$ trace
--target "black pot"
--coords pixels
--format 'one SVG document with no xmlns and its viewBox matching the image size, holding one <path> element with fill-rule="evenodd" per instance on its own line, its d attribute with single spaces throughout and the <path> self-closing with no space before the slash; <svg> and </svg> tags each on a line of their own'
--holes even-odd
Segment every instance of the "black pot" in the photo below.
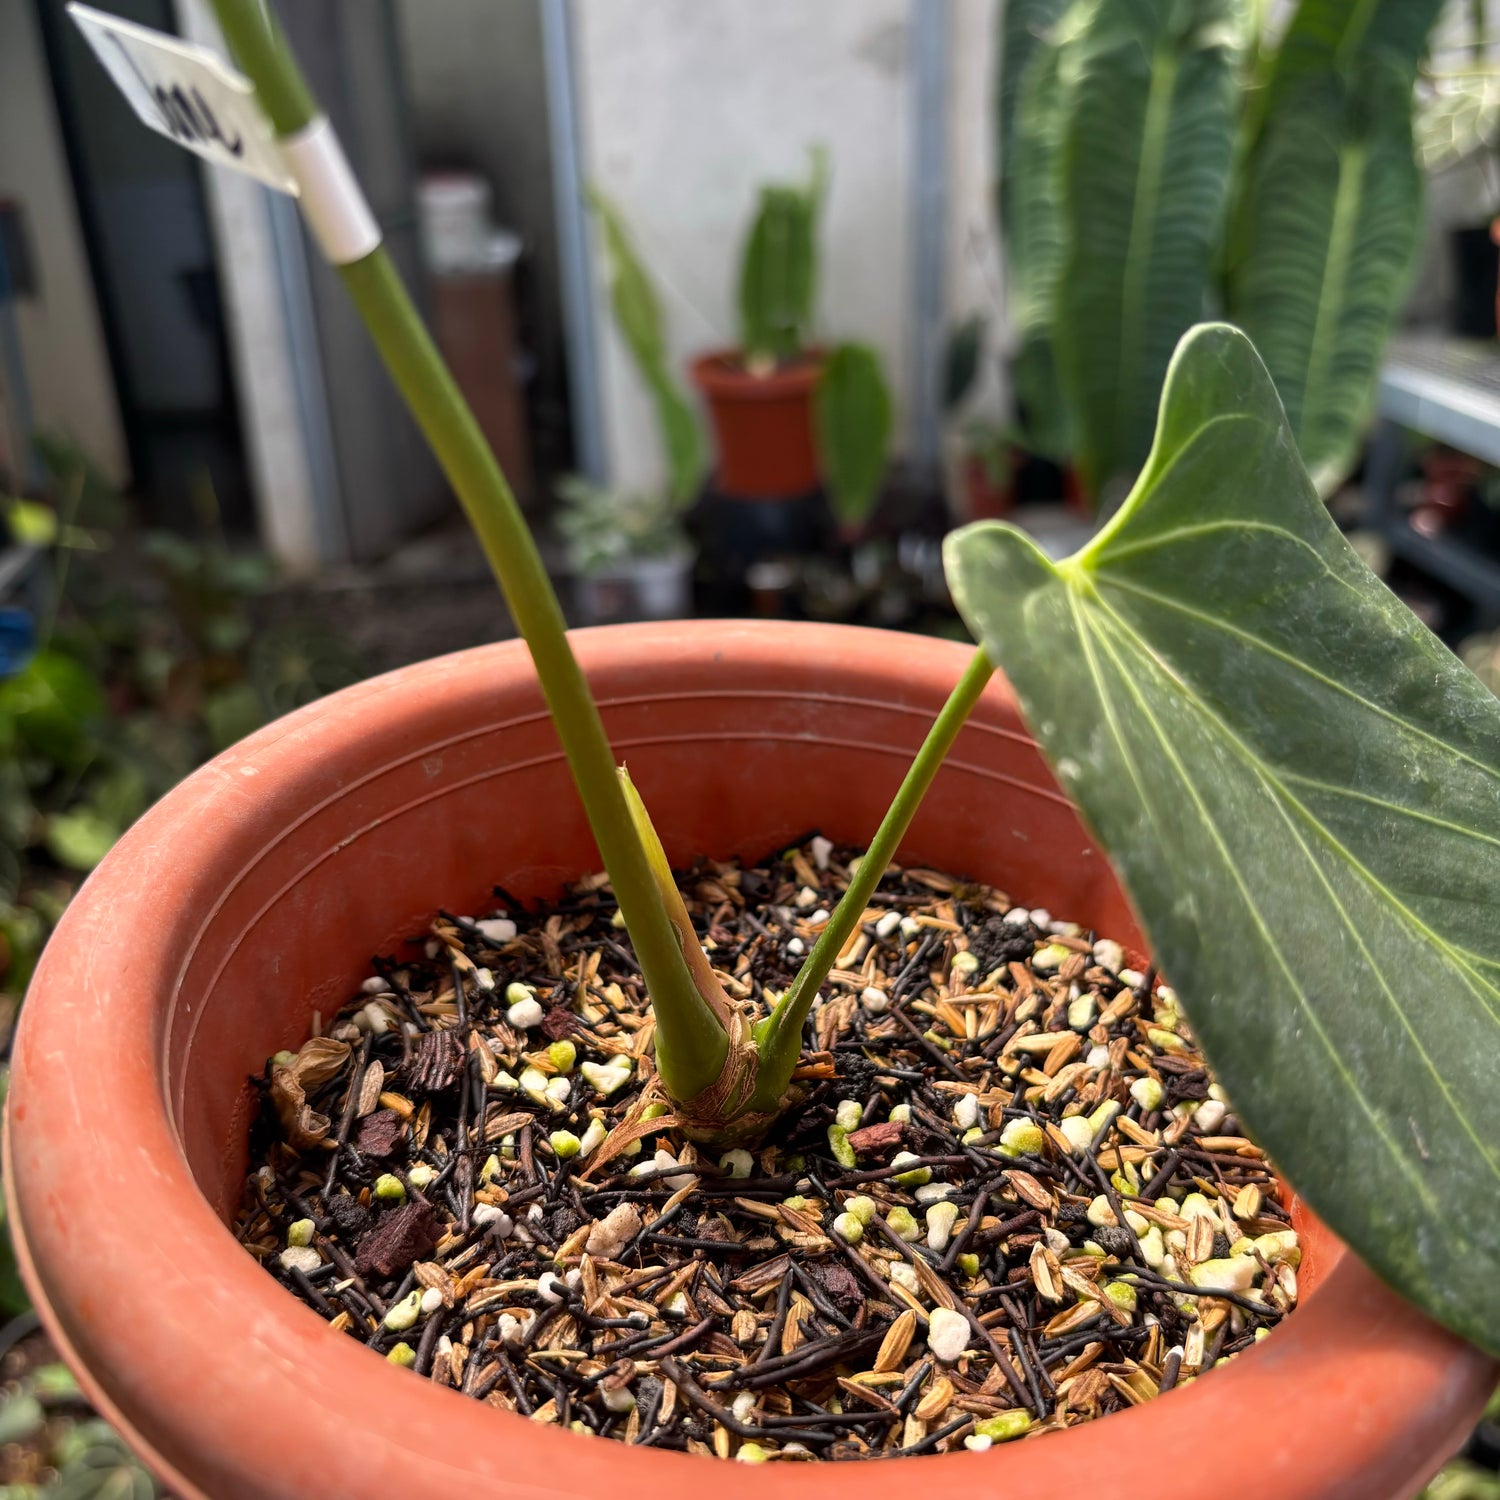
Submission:
<svg viewBox="0 0 1500 1500">
<path fill-rule="evenodd" d="M 1497 333 L 1496 314 L 1497 283 L 1500 279 L 1500 248 L 1491 237 L 1490 225 L 1448 231 L 1455 284 L 1450 313 L 1450 327 L 1454 334 L 1468 338 L 1494 339 Z"/>
</svg>

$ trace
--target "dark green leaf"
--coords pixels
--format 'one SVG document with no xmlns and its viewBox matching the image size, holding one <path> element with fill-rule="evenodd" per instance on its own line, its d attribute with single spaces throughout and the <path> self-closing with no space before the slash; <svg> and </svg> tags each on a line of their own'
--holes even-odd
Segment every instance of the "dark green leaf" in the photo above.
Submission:
<svg viewBox="0 0 1500 1500">
<path fill-rule="evenodd" d="M 951 331 L 945 347 L 942 386 L 942 404 L 945 415 L 952 415 L 968 397 L 976 381 L 988 321 L 983 314 L 977 313 L 967 318 Z"/>
<path fill-rule="evenodd" d="M 821 470 L 833 508 L 841 520 L 850 523 L 864 522 L 873 508 L 885 470 L 892 420 L 891 401 L 877 353 L 866 345 L 848 343 L 838 346 L 827 359 L 815 390 L 815 417 Z"/>
<path fill-rule="evenodd" d="M 596 190 L 591 193 L 591 201 L 602 229 L 612 308 L 616 323 L 655 405 L 663 447 L 670 466 L 672 496 L 680 502 L 688 500 L 696 490 L 704 465 L 702 438 L 694 412 L 670 372 L 664 323 L 657 295 L 648 274 L 636 254 L 621 214 L 608 198 Z"/>
<path fill-rule="evenodd" d="M 1070 422 L 1058 377 L 1053 342 L 1057 279 L 1066 253 L 1060 202 L 1062 139 L 1071 100 L 1060 75 L 1061 43 L 1038 47 L 1032 37 L 1027 68 L 1018 81 L 1010 146 L 1006 152 L 1001 185 L 1002 231 L 1008 276 L 1008 312 L 1018 343 L 1012 362 L 1012 377 L 1028 447 L 1044 456 L 1061 462 L 1070 454 Z"/>
<path fill-rule="evenodd" d="M 1061 147 L 1061 214 L 1066 253 L 1056 285 L 1055 343 L 1057 367 L 1074 417 L 1082 478 L 1096 497 L 1113 483 L 1133 478 L 1149 451 L 1156 407 L 1169 359 L 1180 336 L 1203 315 L 1209 273 L 1222 229 L 1237 100 L 1234 69 L 1240 40 L 1234 0 L 1100 0 L 1059 50 L 1059 84 L 1068 106 Z"/>
<path fill-rule="evenodd" d="M 809 182 L 803 186 L 768 185 L 761 189 L 758 211 L 746 243 L 740 268 L 739 303 L 742 351 L 747 359 L 790 360 L 803 351 L 816 299 L 817 266 L 816 235 L 826 180 L 826 156 L 815 150 Z"/>
<path fill-rule="evenodd" d="M 1021 134 L 1019 119 L 1023 90 L 1033 59 L 1043 52 L 1052 50 L 1051 33 L 1066 8 L 1067 0 L 1006 0 L 999 13 L 1000 40 L 995 78 L 995 117 L 998 165 L 996 207 L 999 226 L 1006 239 L 1007 257 L 1011 252 L 1009 237 L 1013 218 L 1015 183 L 1015 154 Z"/>
<path fill-rule="evenodd" d="M 1226 254 L 1227 312 L 1256 342 L 1274 378 L 1305 461 L 1321 492 L 1328 493 L 1343 479 L 1356 459 L 1383 348 L 1399 310 L 1422 233 L 1422 179 L 1413 159 L 1409 78 L 1402 67 L 1369 59 L 1349 72 L 1312 74 L 1284 92 L 1243 172 Z"/>
<path fill-rule="evenodd" d="M 1500 705 L 1356 558 L 1310 485 L 1267 371 L 1241 332 L 1211 324 L 1185 338 L 1170 369 L 1152 458 L 1118 516 L 1081 553 L 1055 565 L 1013 527 L 970 526 L 948 541 L 949 579 L 964 619 L 1014 684 L 1030 725 L 1120 872 L 1152 945 L 1240 1114 L 1296 1188 L 1370 1265 L 1446 1326 L 1500 1354 L 1500 860 Z"/>
<path fill-rule="evenodd" d="M 1350 71 L 1366 60 L 1379 59 L 1397 63 L 1405 73 L 1408 88 L 1444 0 L 1301 0 L 1280 44 L 1270 71 L 1263 123 L 1270 121 L 1303 81 L 1337 71 Z"/>
</svg>

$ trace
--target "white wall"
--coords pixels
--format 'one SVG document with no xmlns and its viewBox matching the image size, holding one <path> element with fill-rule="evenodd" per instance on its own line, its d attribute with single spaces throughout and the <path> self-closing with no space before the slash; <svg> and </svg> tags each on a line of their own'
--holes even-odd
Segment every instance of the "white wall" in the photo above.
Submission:
<svg viewBox="0 0 1500 1500">
<path fill-rule="evenodd" d="M 38 278 L 38 296 L 19 300 L 16 310 L 35 426 L 66 434 L 79 444 L 110 479 L 120 484 L 127 478 L 128 464 L 113 385 L 57 124 L 44 57 L 32 7 L 17 0 L 0 0 L 0 196 L 19 203 Z"/>
<path fill-rule="evenodd" d="M 585 173 L 620 205 L 663 295 L 676 362 L 735 339 L 734 292 L 741 242 L 753 213 L 757 185 L 769 179 L 799 180 L 807 173 L 807 147 L 821 141 L 830 153 L 833 176 L 823 224 L 819 332 L 826 338 L 856 337 L 874 343 L 885 357 L 899 412 L 905 407 L 910 298 L 909 189 L 911 123 L 907 39 L 909 0 L 630 0 L 577 0 L 576 27 Z M 601 279 L 597 289 L 606 433 L 613 481 L 637 486 L 661 479 L 663 468 L 649 408 L 611 324 Z"/>
</svg>

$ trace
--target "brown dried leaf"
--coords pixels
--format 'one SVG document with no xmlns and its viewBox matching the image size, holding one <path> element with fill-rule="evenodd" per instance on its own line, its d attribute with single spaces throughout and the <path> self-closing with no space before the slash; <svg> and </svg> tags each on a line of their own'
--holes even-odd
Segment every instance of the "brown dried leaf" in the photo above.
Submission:
<svg viewBox="0 0 1500 1500">
<path fill-rule="evenodd" d="M 362 1076 L 355 1116 L 362 1118 L 372 1113 L 377 1106 L 384 1085 L 385 1071 L 382 1063 L 378 1059 L 371 1061 Z"/>
<path fill-rule="evenodd" d="M 270 1096 L 288 1142 L 297 1150 L 306 1150 L 317 1147 L 329 1134 L 332 1124 L 327 1116 L 315 1111 L 306 1103 L 304 1087 L 290 1066 L 273 1065 L 269 1088 Z"/>
<path fill-rule="evenodd" d="M 315 1089 L 336 1076 L 348 1059 L 351 1051 L 349 1043 L 324 1037 L 315 1037 L 306 1042 L 289 1065 L 289 1069 L 305 1091 Z"/>
</svg>

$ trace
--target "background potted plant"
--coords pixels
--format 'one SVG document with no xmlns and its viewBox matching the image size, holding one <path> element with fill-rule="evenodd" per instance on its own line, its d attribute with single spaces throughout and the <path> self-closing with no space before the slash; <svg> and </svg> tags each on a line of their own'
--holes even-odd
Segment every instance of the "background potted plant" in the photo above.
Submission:
<svg viewBox="0 0 1500 1500">
<path fill-rule="evenodd" d="M 708 406 L 719 456 L 713 484 L 720 493 L 739 499 L 786 500 L 809 496 L 824 484 L 839 521 L 857 528 L 872 508 L 884 469 L 891 428 L 891 402 L 878 357 L 868 345 L 847 342 L 825 351 L 811 337 L 819 283 L 818 227 L 828 178 L 825 153 L 816 149 L 805 185 L 765 185 L 741 258 L 738 289 L 739 341 L 737 348 L 709 352 L 693 362 L 691 373 Z"/>
<path fill-rule="evenodd" d="M 1252 336 L 1272 373 L 1308 467 L 1325 495 L 1345 477 L 1355 460 L 1383 346 L 1399 307 L 1420 237 L 1422 182 L 1412 149 L 1413 83 L 1440 0 L 1382 0 L 1373 6 L 1305 0 L 1273 44 L 1263 13 L 1211 0 L 1142 9 L 1121 0 L 1072 9 L 1059 0 L 1017 0 L 1004 8 L 997 97 L 1000 226 L 1012 289 L 1013 385 L 1029 447 L 1050 458 L 1074 457 L 1095 507 L 1113 508 L 1147 459 L 1161 384 L 1177 340 L 1212 305 Z"/>
<path fill-rule="evenodd" d="M 6 1143 L 27 1268 L 64 1343 L 166 1468 L 211 1493 L 446 1493 L 454 1477 L 644 1494 L 679 1470 L 668 1454 L 623 1454 L 464 1404 L 402 1374 L 265 1295 L 188 1171 L 224 1204 L 242 1158 L 244 1103 L 223 1085 L 271 1040 L 295 1041 L 312 1006 L 345 993 L 360 964 L 352 944 L 384 944 L 432 909 L 432 885 L 473 890 L 473 861 L 504 821 L 527 889 L 547 888 L 586 844 L 538 706 L 544 696 L 654 1005 L 656 1070 L 676 1124 L 696 1140 L 753 1140 L 776 1119 L 802 1052 L 802 1023 L 971 713 L 989 738 L 977 766 L 955 757 L 923 834 L 949 860 L 986 866 L 997 848 L 1097 923 L 1126 921 L 1117 891 L 1035 763 L 1004 693 L 985 695 L 1000 658 L 1059 773 L 1121 870 L 1153 951 L 1171 975 L 1239 1109 L 1293 1182 L 1382 1275 L 1448 1328 L 1496 1353 L 1496 1195 L 1474 1189 L 1495 1174 L 1493 903 L 1474 892 L 1495 873 L 1497 704 L 1357 561 L 1316 499 L 1267 371 L 1243 335 L 1212 325 L 1185 338 L 1168 373 L 1153 458 L 1116 519 L 1080 554 L 1053 565 L 1013 528 L 983 524 L 949 541 L 949 575 L 979 651 L 841 633 L 740 649 L 716 626 L 674 653 L 669 634 L 595 636 L 586 649 L 615 724 L 640 751 L 672 839 L 738 844 L 818 808 L 840 833 L 870 808 L 870 787 L 850 766 L 888 765 L 893 726 L 947 694 L 899 789 L 791 987 L 753 1027 L 716 977 L 683 907 L 643 802 L 623 775 L 518 511 L 379 249 L 340 269 L 480 531 L 527 641 L 535 682 L 517 649 L 433 668 L 350 691 L 194 777 L 129 837 L 64 919 L 24 1019 Z M 1267 1456 L 1229 1438 L 1273 1409 L 1280 1494 L 1400 1495 L 1432 1468 L 1481 1404 L 1495 1369 L 1392 1298 L 1350 1257 L 1281 1336 L 1171 1401 L 1208 1438 L 1175 1455 L 1177 1477 L 1263 1478 Z M 218 0 L 224 27 L 282 136 L 305 127 L 314 109 L 264 10 L 251 0 Z M 1098 1424 L 976 1459 L 998 1483 L 1114 1476 L 1118 1441 Z M 1109 1419 L 1160 1439 L 1179 1428 L 1165 1401 Z M 307 1396 L 306 1355 L 345 1392 L 337 1422 Z M 913 1481 L 895 1464 L 889 1477 L 860 1469 L 860 1489 L 903 1494 Z M 821 762 L 802 792 L 785 770 L 793 746 Z M 500 811 L 489 784 L 498 757 L 520 776 Z M 785 1487 L 811 1494 L 828 1480 L 791 1467 Z M 976 817 L 975 771 L 1003 814 Z M 229 1419 L 204 1396 L 234 1388 L 240 1413 Z M 383 877 L 361 882 L 349 852 L 359 846 Z M 758 1486 L 730 1472 L 722 1487 L 747 1496 Z M 753 770 L 757 797 L 725 795 Z"/>
</svg>

